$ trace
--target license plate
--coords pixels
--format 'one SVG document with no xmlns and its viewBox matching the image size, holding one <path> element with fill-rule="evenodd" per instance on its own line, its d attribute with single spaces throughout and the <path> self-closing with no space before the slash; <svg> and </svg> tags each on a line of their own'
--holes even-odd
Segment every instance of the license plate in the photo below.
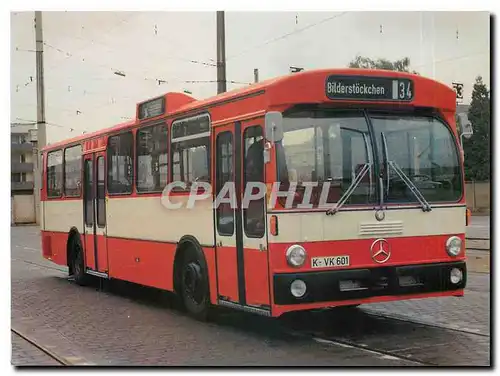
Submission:
<svg viewBox="0 0 500 376">
<path fill-rule="evenodd" d="M 332 256 L 330 257 L 315 257 L 311 258 L 311 267 L 314 268 L 322 268 L 335 267 L 348 266 L 350 265 L 350 261 L 349 256 Z"/>
</svg>

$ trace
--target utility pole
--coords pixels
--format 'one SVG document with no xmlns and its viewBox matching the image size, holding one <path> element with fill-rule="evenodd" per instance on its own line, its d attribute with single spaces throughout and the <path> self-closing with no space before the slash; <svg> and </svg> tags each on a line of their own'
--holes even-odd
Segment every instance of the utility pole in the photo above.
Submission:
<svg viewBox="0 0 500 376">
<path fill-rule="evenodd" d="M 225 43 L 225 28 L 224 11 L 217 11 L 217 47 L 217 92 L 218 94 L 226 92 L 226 66 Z"/>
<path fill-rule="evenodd" d="M 254 83 L 260 82 L 259 81 L 259 71 L 256 67 L 256 69 L 254 69 Z"/>
<path fill-rule="evenodd" d="M 42 173 L 43 169 L 41 149 L 46 145 L 46 132 L 45 111 L 44 88 L 43 48 L 42 11 L 35 11 L 35 26 L 36 48 L 36 69 L 37 91 L 37 145 L 35 150 L 34 167 L 34 194 L 36 218 L 36 223 L 40 224 L 40 192 L 42 181 Z"/>
</svg>

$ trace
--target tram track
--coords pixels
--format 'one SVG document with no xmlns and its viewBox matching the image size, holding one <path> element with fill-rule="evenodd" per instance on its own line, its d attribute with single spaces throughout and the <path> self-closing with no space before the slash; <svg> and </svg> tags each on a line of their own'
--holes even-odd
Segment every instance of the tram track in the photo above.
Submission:
<svg viewBox="0 0 500 376">
<path fill-rule="evenodd" d="M 393 360 L 399 360 L 408 362 L 412 363 L 416 366 L 435 366 L 436 364 L 413 359 L 406 356 L 396 355 L 393 353 L 363 346 L 350 341 L 347 341 L 335 339 L 326 339 L 312 336 L 312 340 L 318 343 L 325 345 L 331 345 L 360 350 L 367 353 L 378 356 L 382 359 Z"/>
<path fill-rule="evenodd" d="M 69 366 L 74 365 L 63 357 L 60 356 L 45 346 L 41 344 L 37 341 L 18 330 L 14 328 L 11 328 L 11 332 L 30 344 L 58 363 L 58 365 L 65 366 Z"/>
<path fill-rule="evenodd" d="M 409 362 L 415 366 L 435 366 L 435 364 L 410 358 L 406 356 L 396 355 L 387 351 L 380 350 L 375 348 L 371 348 L 353 341 L 349 341 L 342 339 L 329 337 L 325 338 L 318 333 L 314 333 L 302 332 L 298 330 L 294 330 L 286 332 L 290 335 L 299 338 L 313 341 L 319 344 L 329 346 L 339 346 L 345 348 L 355 349 L 378 357 L 382 359 L 393 360 L 400 360 L 405 362 Z"/>
<path fill-rule="evenodd" d="M 427 321 L 410 318 L 405 316 L 392 313 L 386 313 L 374 312 L 368 308 L 364 311 L 373 316 L 388 319 L 400 321 L 408 323 L 412 323 L 416 324 L 430 327 L 435 328 L 458 332 L 485 337 L 490 337 L 489 334 L 480 333 L 474 330 L 470 329 L 462 328 L 458 328 L 450 325 L 434 324 Z"/>
<path fill-rule="evenodd" d="M 16 261 L 17 261 L 32 265 L 47 269 L 55 270 L 60 272 L 63 273 L 67 273 L 67 270 L 62 269 L 58 267 L 46 265 L 30 261 L 16 258 L 11 258 L 11 260 Z"/>
<path fill-rule="evenodd" d="M 446 340 L 443 341 L 428 339 L 425 344 L 421 343 L 417 344 L 407 338 L 401 338 L 396 342 L 392 343 L 392 347 L 387 345 L 378 337 L 373 344 L 373 339 L 368 335 L 354 339 L 350 339 L 343 336 L 330 335 L 320 331 L 303 331 L 295 329 L 287 334 L 304 339 L 311 340 L 321 345 L 330 346 L 338 346 L 346 348 L 356 349 L 383 359 L 392 360 L 399 360 L 410 366 L 442 366 L 455 365 L 454 362 L 447 363 L 436 359 L 435 355 L 450 345 L 450 341 Z M 446 328 L 438 327 L 434 327 L 434 329 L 441 330 L 447 330 Z M 463 332 L 461 335 L 471 335 L 472 333 Z M 409 342 L 409 345 L 404 345 Z M 483 336 L 477 336 L 483 338 Z"/>
<path fill-rule="evenodd" d="M 399 359 L 403 362 L 409 362 L 414 365 L 431 366 L 456 365 L 457 357 L 463 360 L 463 365 L 484 365 L 484 358 L 489 351 L 490 341 L 490 335 L 471 330 L 417 320 L 401 315 L 375 312 L 365 309 L 356 308 L 346 311 L 328 310 L 308 313 L 304 312 L 285 320 L 285 326 L 290 334 L 310 339 L 320 344 L 333 346 L 350 347 L 374 354 L 384 359 L 392 360 Z M 451 347 L 455 348 L 456 354 L 450 355 L 447 350 Z"/>
</svg>

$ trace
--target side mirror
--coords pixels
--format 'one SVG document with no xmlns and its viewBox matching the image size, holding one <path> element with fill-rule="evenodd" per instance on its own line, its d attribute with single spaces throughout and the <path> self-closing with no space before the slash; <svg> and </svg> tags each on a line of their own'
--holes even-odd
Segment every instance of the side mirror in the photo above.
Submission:
<svg viewBox="0 0 500 376">
<path fill-rule="evenodd" d="M 282 140 L 283 136 L 283 118 L 281 112 L 274 111 L 266 112 L 265 119 L 265 138 L 269 141 L 273 143 L 277 142 Z"/>
<path fill-rule="evenodd" d="M 459 113 L 461 114 L 458 114 L 458 120 L 460 132 L 460 137 L 461 143 L 462 145 L 462 137 L 466 137 L 464 138 L 469 139 L 472 137 L 473 133 L 473 128 L 471 123 L 469 119 L 468 118 L 467 114 L 463 113 Z"/>
</svg>

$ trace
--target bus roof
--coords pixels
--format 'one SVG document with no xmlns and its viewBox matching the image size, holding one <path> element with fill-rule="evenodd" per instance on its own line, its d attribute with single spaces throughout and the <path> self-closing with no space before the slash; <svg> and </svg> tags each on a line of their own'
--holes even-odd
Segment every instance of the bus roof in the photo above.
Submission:
<svg viewBox="0 0 500 376">
<path fill-rule="evenodd" d="M 216 104 L 263 91 L 278 93 L 275 97 L 283 101 L 286 96 L 286 102 L 293 103 L 294 98 L 300 99 L 299 90 L 291 90 L 294 85 L 302 89 L 302 83 L 311 82 L 324 82 L 325 75 L 350 76 L 408 78 L 426 85 L 432 85 L 432 88 L 440 92 L 432 96 L 436 103 L 445 103 L 444 107 L 455 106 L 453 88 L 431 79 L 414 74 L 403 72 L 373 69 L 343 68 L 341 69 L 320 69 L 301 72 L 273 78 L 241 88 L 222 93 L 206 99 L 198 100 L 183 93 L 167 93 L 163 96 L 168 100 L 170 96 L 175 99 L 175 105 L 167 107 L 166 117 L 177 116 L 206 108 Z M 136 119 L 106 128 L 48 145 L 42 151 L 49 150 L 91 139 L 109 133 L 131 128 L 139 123 Z M 447 97 L 441 101 L 443 94 Z M 453 95 L 453 105 L 450 99 Z"/>
</svg>

